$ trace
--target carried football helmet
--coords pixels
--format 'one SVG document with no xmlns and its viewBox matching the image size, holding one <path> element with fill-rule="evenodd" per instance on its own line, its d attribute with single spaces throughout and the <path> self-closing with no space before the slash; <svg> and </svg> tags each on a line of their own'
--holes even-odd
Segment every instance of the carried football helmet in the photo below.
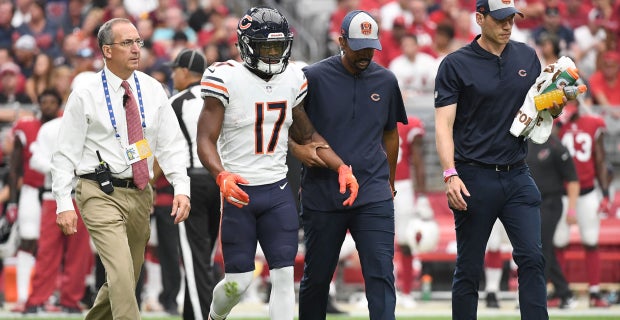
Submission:
<svg viewBox="0 0 620 320">
<path fill-rule="evenodd" d="M 251 69 L 255 70 L 264 74 L 271 75 L 282 73 L 287 67 L 291 52 L 293 37 L 286 19 L 278 10 L 266 7 L 255 7 L 248 10 L 244 16 L 239 21 L 237 30 L 238 38 L 238 48 L 242 59 L 245 65 Z"/>
<path fill-rule="evenodd" d="M 418 253 L 424 253 L 436 250 L 439 242 L 439 234 L 440 232 L 438 224 L 435 220 L 426 220 L 415 218 L 409 222 L 407 229 L 407 235 L 408 243 L 413 252 Z"/>
</svg>

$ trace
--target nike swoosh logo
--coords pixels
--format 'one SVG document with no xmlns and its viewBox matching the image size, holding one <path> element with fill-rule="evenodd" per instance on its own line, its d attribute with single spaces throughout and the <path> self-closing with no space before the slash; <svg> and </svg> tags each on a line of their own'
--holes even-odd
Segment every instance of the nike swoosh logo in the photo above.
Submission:
<svg viewBox="0 0 620 320">
<path fill-rule="evenodd" d="M 287 182 L 282 185 L 278 187 L 282 190 L 286 187 L 286 186 L 288 183 L 288 182 Z"/>
</svg>

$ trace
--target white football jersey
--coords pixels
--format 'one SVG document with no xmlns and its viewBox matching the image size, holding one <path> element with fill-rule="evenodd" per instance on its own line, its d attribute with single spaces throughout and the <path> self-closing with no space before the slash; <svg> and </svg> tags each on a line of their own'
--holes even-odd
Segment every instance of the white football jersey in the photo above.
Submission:
<svg viewBox="0 0 620 320">
<path fill-rule="evenodd" d="M 232 60 L 224 62 L 214 63 L 205 70 L 201 83 L 201 91 L 202 97 L 210 96 L 219 99 L 225 108 L 224 119 L 218 142 L 218 150 L 225 169 L 230 172 L 238 174 L 249 181 L 249 185 L 262 185 L 276 182 L 285 178 L 287 173 L 286 156 L 288 148 L 288 130 L 292 123 L 292 109 L 304 99 L 307 91 L 307 81 L 301 69 L 291 62 L 283 73 L 275 75 L 267 82 L 248 70 L 242 63 Z"/>
</svg>

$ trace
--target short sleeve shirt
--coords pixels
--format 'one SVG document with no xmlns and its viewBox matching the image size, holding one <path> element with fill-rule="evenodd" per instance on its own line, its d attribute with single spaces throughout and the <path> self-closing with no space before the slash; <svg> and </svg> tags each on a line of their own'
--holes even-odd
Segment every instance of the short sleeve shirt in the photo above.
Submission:
<svg viewBox="0 0 620 320">
<path fill-rule="evenodd" d="M 354 206 L 359 206 L 392 198 L 389 183 L 389 168 L 383 142 L 384 131 L 395 130 L 398 122 L 407 123 L 407 117 L 397 80 L 392 72 L 374 62 L 364 71 L 357 75 L 351 75 L 344 67 L 338 54 L 323 60 L 304 69 L 308 82 L 308 93 L 305 105 L 305 110 L 316 129 L 328 142 L 331 148 L 342 158 L 345 163 L 351 165 L 360 187 Z M 343 209 L 342 202 L 349 196 L 340 194 L 337 173 L 332 170 L 321 168 L 305 168 L 302 177 L 302 200 L 304 208 L 320 211 Z"/>
<path fill-rule="evenodd" d="M 510 41 L 499 57 L 483 49 L 477 42 L 478 36 L 471 43 L 448 55 L 441 62 L 435 82 L 435 108 L 456 104 L 457 108 L 453 134 L 455 152 L 454 157 L 456 162 L 474 162 L 490 164 L 513 164 L 526 158 L 527 144 L 522 137 L 515 137 L 508 132 L 516 114 L 523 104 L 526 94 L 541 72 L 541 66 L 534 49 L 520 42 Z"/>
</svg>

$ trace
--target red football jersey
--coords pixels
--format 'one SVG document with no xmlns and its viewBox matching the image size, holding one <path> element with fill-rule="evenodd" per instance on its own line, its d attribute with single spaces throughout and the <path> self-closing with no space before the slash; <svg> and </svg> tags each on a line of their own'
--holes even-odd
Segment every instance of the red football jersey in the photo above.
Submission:
<svg viewBox="0 0 620 320">
<path fill-rule="evenodd" d="M 562 144 L 566 146 L 573 158 L 576 169 L 579 179 L 581 189 L 593 188 L 596 176 L 596 170 L 594 158 L 594 148 L 596 141 L 600 134 L 606 130 L 605 122 L 601 117 L 592 115 L 580 115 L 579 118 L 572 122 L 568 122 L 560 128 L 560 136 Z"/>
<path fill-rule="evenodd" d="M 44 183 L 44 175 L 36 171 L 31 169 L 29 164 L 32 154 L 30 150 L 31 143 L 36 139 L 39 130 L 42 124 L 40 119 L 32 117 L 25 117 L 18 120 L 13 127 L 13 131 L 15 138 L 20 140 L 23 147 L 22 152 L 23 170 L 23 183 L 37 188 L 42 187 Z"/>
<path fill-rule="evenodd" d="M 399 150 L 398 159 L 396 167 L 395 180 L 401 180 L 410 179 L 409 159 L 411 151 L 409 146 L 415 137 L 419 136 L 423 137 L 425 133 L 424 124 L 419 118 L 408 116 L 408 124 L 398 123 L 399 143 Z"/>
</svg>

